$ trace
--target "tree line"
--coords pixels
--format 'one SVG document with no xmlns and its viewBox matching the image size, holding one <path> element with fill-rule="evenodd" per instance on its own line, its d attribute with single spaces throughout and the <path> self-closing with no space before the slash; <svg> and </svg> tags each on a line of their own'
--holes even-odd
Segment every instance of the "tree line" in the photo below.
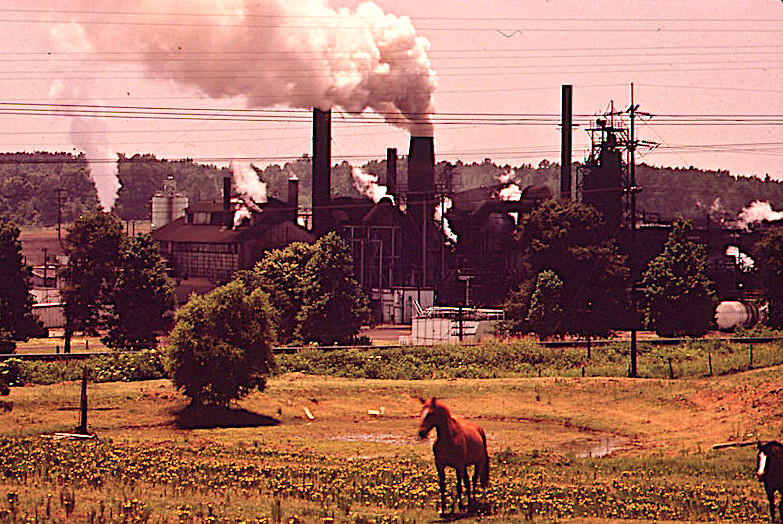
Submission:
<svg viewBox="0 0 783 524">
<path fill-rule="evenodd" d="M 21 226 L 51 226 L 58 221 L 58 193 L 60 198 L 60 219 L 68 224 L 97 204 L 97 196 L 84 155 L 38 152 L 0 154 L 0 219 L 13 222 Z M 643 189 L 637 198 L 638 209 L 642 216 L 671 220 L 678 218 L 701 219 L 707 214 L 719 218 L 734 218 L 754 200 L 768 201 L 776 209 L 783 207 L 783 184 L 768 177 L 736 177 L 725 171 L 658 167 L 641 164 L 636 167 L 637 185 Z M 196 163 L 191 160 L 164 160 L 149 154 L 119 155 L 117 162 L 117 174 L 120 186 L 113 210 L 121 220 L 146 220 L 150 218 L 150 201 L 170 175 L 177 181 L 179 191 L 193 201 L 220 199 L 222 186 L 221 177 L 230 175 L 228 168 Z M 549 187 L 553 195 L 559 192 L 559 165 L 545 160 L 536 165 L 498 165 L 486 158 L 483 162 L 439 162 L 436 166 L 436 185 L 455 192 L 498 184 L 501 179 L 510 179 L 522 188 L 533 185 Z M 287 200 L 288 178 L 295 175 L 300 181 L 300 199 L 303 206 L 308 206 L 311 193 L 311 157 L 305 155 L 297 159 L 256 169 L 261 179 L 267 183 L 268 196 Z M 351 177 L 352 167 L 347 161 L 332 166 L 332 192 L 334 196 L 360 197 Z M 360 169 L 377 176 L 380 184 L 386 184 L 386 159 L 365 163 Z M 407 178 L 407 162 L 401 157 L 397 163 L 398 184 L 405 185 Z M 573 168 L 578 178 L 584 166 L 575 162 Z"/>
</svg>

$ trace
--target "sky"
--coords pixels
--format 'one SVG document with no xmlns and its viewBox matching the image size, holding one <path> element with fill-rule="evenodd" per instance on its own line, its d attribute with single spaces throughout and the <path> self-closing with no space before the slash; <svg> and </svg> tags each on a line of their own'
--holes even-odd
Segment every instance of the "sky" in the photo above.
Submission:
<svg viewBox="0 0 783 524">
<path fill-rule="evenodd" d="M 587 130 L 603 112 L 628 110 L 632 92 L 639 111 L 652 115 L 638 119 L 637 138 L 656 144 L 639 149 L 636 161 L 658 166 L 724 169 L 736 175 L 783 178 L 783 4 L 778 0 L 515 0 L 322 1 L 318 0 L 89 0 L 6 0 L 0 20 L 0 151 L 65 151 L 87 153 L 103 207 L 110 209 L 116 190 L 115 155 L 153 154 L 162 159 L 191 158 L 198 162 L 227 165 L 232 161 L 251 162 L 260 167 L 312 154 L 310 107 L 332 108 L 333 162 L 347 160 L 354 165 L 385 157 L 388 146 L 406 155 L 410 134 L 434 134 L 436 160 L 480 162 L 487 158 L 513 166 L 560 160 L 561 85 L 573 85 L 573 160 L 584 161 L 591 145 Z"/>
</svg>

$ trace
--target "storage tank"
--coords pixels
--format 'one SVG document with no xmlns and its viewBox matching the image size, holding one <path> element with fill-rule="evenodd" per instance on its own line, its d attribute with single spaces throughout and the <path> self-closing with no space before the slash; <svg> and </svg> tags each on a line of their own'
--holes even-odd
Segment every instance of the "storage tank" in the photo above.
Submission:
<svg viewBox="0 0 783 524">
<path fill-rule="evenodd" d="M 163 190 L 156 193 L 152 199 L 152 214 L 151 229 L 157 229 L 183 216 L 189 203 L 188 197 L 177 192 L 176 182 L 171 175 L 164 182 Z"/>
<path fill-rule="evenodd" d="M 748 328 L 752 327 L 759 321 L 759 308 L 755 304 L 736 301 L 723 301 L 718 304 L 715 314 L 715 318 L 718 328 L 723 331 L 728 331 L 738 326 Z"/>
</svg>

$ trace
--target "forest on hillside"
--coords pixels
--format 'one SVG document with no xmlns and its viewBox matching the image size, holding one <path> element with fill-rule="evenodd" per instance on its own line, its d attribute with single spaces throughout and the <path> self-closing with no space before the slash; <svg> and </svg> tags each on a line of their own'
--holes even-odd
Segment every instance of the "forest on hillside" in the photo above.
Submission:
<svg viewBox="0 0 783 524">
<path fill-rule="evenodd" d="M 89 174 L 89 167 L 83 154 L 34 152 L 0 154 L 0 220 L 10 220 L 22 226 L 49 226 L 58 223 L 58 190 L 60 195 L 60 215 L 63 222 L 71 222 L 84 211 L 98 205 L 97 195 Z M 728 171 L 707 171 L 694 168 L 665 168 L 641 164 L 636 167 L 637 185 L 641 187 L 637 202 L 642 217 L 667 221 L 681 216 L 691 219 L 703 218 L 708 212 L 712 217 L 733 219 L 754 200 L 768 201 L 774 210 L 783 208 L 783 183 L 766 178 L 732 176 Z M 117 168 L 120 186 L 113 210 L 122 220 L 147 220 L 150 216 L 150 202 L 155 193 L 161 190 L 165 179 L 171 175 L 177 182 L 178 190 L 193 201 L 221 199 L 222 177 L 231 175 L 229 168 L 196 163 L 191 160 L 167 160 L 148 155 L 127 156 L 119 154 Z M 519 166 L 497 165 L 488 158 L 481 162 L 466 163 L 440 161 L 436 166 L 436 186 L 448 193 L 496 185 L 510 180 L 522 188 L 529 186 L 548 186 L 553 195 L 559 193 L 560 165 L 545 160 L 534 166 L 527 164 Z M 305 155 L 288 163 L 254 167 L 261 180 L 267 183 L 267 196 L 287 201 L 288 179 L 295 175 L 299 180 L 300 205 L 309 207 L 311 191 L 311 157 Z M 354 167 L 377 177 L 379 185 L 386 185 L 386 159 L 357 166 L 344 162 L 332 165 L 332 195 L 337 196 L 361 197 L 352 175 Z M 407 159 L 401 156 L 397 163 L 397 181 L 402 193 L 407 186 Z M 584 165 L 575 163 L 573 171 L 578 182 L 584 171 Z"/>
</svg>

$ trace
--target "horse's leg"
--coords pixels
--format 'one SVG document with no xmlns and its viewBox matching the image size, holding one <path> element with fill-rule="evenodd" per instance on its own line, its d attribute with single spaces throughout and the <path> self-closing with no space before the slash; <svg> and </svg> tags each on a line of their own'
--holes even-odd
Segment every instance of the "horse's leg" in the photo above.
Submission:
<svg viewBox="0 0 783 524">
<path fill-rule="evenodd" d="M 457 484 L 456 485 L 457 494 L 456 497 L 456 501 L 460 510 L 464 510 L 464 506 L 462 500 L 462 491 L 463 473 L 465 473 L 464 468 L 455 467 Z"/>
<path fill-rule="evenodd" d="M 445 467 L 441 466 L 437 466 L 437 470 L 439 487 L 441 503 L 440 508 L 441 515 L 446 515 L 446 499 L 445 476 Z"/>
<path fill-rule="evenodd" d="M 470 478 L 468 474 L 468 467 L 467 465 L 463 467 L 463 477 L 467 499 L 468 510 L 469 509 L 473 508 L 474 504 L 473 503 L 471 490 L 470 483 Z M 475 471 L 474 476 L 475 478 Z"/>
<path fill-rule="evenodd" d="M 770 507 L 771 521 L 774 522 L 775 520 L 775 488 L 765 486 L 765 488 L 767 495 Z M 780 502 L 783 504 L 783 501 Z M 782 516 L 783 519 L 783 513 Z"/>
<path fill-rule="evenodd" d="M 783 524 L 783 488 L 782 488 L 778 490 L 781 496 L 781 498 L 779 502 L 779 511 L 781 518 L 781 523 Z M 773 522 L 774 520 L 774 515 L 773 517 Z M 774 492 L 773 495 L 774 497 Z"/>
</svg>

